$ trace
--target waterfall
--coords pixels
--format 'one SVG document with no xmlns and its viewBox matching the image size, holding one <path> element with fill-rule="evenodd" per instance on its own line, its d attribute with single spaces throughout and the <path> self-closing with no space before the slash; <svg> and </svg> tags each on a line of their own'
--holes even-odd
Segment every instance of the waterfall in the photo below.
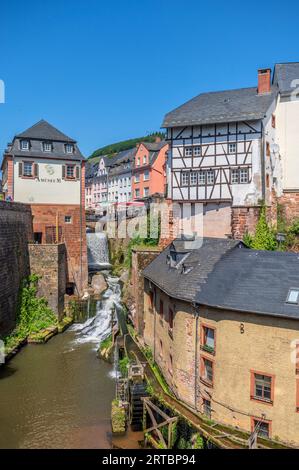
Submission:
<svg viewBox="0 0 299 470">
<path fill-rule="evenodd" d="M 112 267 L 109 262 L 109 256 L 107 236 L 104 232 L 96 232 L 94 233 L 90 232 L 86 232 L 87 241 L 88 263 L 89 271 L 97 271 L 105 269 Z"/>
<path fill-rule="evenodd" d="M 82 324 L 74 324 L 71 328 L 71 330 L 77 332 L 74 340 L 74 344 L 90 343 L 94 343 L 94 349 L 97 350 L 101 341 L 108 337 L 111 332 L 111 323 L 113 312 L 116 309 L 120 308 L 121 302 L 121 289 L 119 283 L 119 278 L 110 276 L 107 276 L 108 289 L 104 293 L 101 300 L 97 301 L 95 316 L 89 318 Z"/>
</svg>

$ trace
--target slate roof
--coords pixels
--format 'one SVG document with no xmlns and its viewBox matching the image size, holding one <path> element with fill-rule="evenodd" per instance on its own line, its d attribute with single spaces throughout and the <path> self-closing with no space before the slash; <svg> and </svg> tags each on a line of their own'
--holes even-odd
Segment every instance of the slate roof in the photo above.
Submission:
<svg viewBox="0 0 299 470">
<path fill-rule="evenodd" d="M 165 115 L 162 127 L 175 127 L 187 125 L 197 125 L 256 120 L 263 119 L 267 111 L 275 98 L 277 93 L 275 87 L 272 87 L 271 93 L 265 94 L 258 94 L 256 87 L 252 88 L 245 88 L 233 90 L 205 93 L 199 95 Z"/>
<path fill-rule="evenodd" d="M 170 254 L 171 246 L 159 254 L 157 258 L 144 269 L 143 273 L 146 278 L 150 280 L 172 297 L 190 301 L 194 301 L 197 294 L 216 264 L 224 253 L 241 244 L 241 242 L 227 239 L 205 238 L 203 241 L 203 246 L 199 249 L 190 249 L 189 244 L 192 248 L 192 242 L 184 242 L 176 240 L 173 244 L 180 253 L 191 253 L 185 261 L 183 265 L 194 268 L 189 274 L 181 274 L 181 269 L 171 268 L 167 263 L 167 256 Z"/>
<path fill-rule="evenodd" d="M 31 127 L 16 136 L 18 138 L 23 138 L 43 140 L 59 141 L 72 143 L 76 143 L 75 140 L 67 136 L 46 121 L 42 119 Z"/>
<path fill-rule="evenodd" d="M 150 151 L 154 151 L 155 152 L 161 150 L 167 143 L 167 142 L 163 140 L 159 142 L 141 142 L 144 146 L 145 147 Z"/>
<path fill-rule="evenodd" d="M 278 85 L 279 91 L 283 94 L 287 94 L 293 91 L 296 88 L 291 86 L 293 80 L 299 80 L 299 62 L 295 62 L 293 63 L 281 63 L 275 65 L 274 74 L 274 83 Z M 298 82 L 295 86 L 298 87 Z"/>
<path fill-rule="evenodd" d="M 182 274 L 181 269 L 170 268 L 166 262 L 166 258 L 170 251 L 169 247 L 160 254 L 144 271 L 144 276 L 174 298 L 191 301 L 201 305 L 256 314 L 286 317 L 299 320 L 299 306 L 286 303 L 288 293 L 290 288 L 299 288 L 299 255 L 294 253 L 260 251 L 248 249 L 240 242 L 229 240 L 205 238 L 201 248 L 193 250 L 184 263 L 188 267 L 194 266 L 188 274 Z"/>
</svg>

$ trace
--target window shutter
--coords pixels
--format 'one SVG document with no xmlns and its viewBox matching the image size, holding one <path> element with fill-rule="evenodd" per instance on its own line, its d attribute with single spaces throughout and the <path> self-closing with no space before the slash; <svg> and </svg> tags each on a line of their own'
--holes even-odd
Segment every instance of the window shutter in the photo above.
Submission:
<svg viewBox="0 0 299 470">
<path fill-rule="evenodd" d="M 34 166 L 34 174 L 35 178 L 38 178 L 39 176 L 39 167 L 37 163 L 35 163 Z"/>
<path fill-rule="evenodd" d="M 80 177 L 80 170 L 79 166 L 76 166 L 76 179 L 78 180 Z"/>
<path fill-rule="evenodd" d="M 64 164 L 62 167 L 62 178 L 65 179 L 66 173 L 66 168 Z"/>
<path fill-rule="evenodd" d="M 19 177 L 23 176 L 23 163 L 21 162 L 19 162 Z"/>
</svg>

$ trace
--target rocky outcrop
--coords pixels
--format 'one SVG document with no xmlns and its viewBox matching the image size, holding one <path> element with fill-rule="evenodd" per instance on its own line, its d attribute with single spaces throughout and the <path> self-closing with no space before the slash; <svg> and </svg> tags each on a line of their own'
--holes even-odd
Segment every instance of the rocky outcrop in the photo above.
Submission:
<svg viewBox="0 0 299 470">
<path fill-rule="evenodd" d="M 99 295 L 103 293 L 107 288 L 107 283 L 103 274 L 95 274 L 92 278 L 91 285 L 93 289 L 95 295 Z"/>
</svg>

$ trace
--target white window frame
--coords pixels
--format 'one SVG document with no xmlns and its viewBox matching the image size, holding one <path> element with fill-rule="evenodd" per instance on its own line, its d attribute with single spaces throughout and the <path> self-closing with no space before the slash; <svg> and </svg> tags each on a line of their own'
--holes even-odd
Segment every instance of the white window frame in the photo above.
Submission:
<svg viewBox="0 0 299 470">
<path fill-rule="evenodd" d="M 138 174 L 139 175 L 135 175 L 134 181 L 135 183 L 139 183 L 140 181 L 140 175 Z"/>
<path fill-rule="evenodd" d="M 190 146 L 186 147 L 184 149 L 184 156 L 187 157 L 192 157 L 193 155 L 193 148 Z"/>
<path fill-rule="evenodd" d="M 239 173 L 239 180 L 240 184 L 248 184 L 249 180 L 249 172 L 248 168 L 240 168 Z M 244 178 L 245 177 L 247 178 Z"/>
<path fill-rule="evenodd" d="M 183 171 L 181 174 L 181 185 L 184 186 L 189 186 L 189 171 Z"/>
<path fill-rule="evenodd" d="M 144 170 L 143 177 L 144 182 L 145 181 L 149 181 L 149 172 L 147 169 L 145 172 Z"/>
<path fill-rule="evenodd" d="M 26 139 L 22 139 L 20 142 L 20 149 L 23 151 L 29 151 L 30 146 L 29 142 L 30 141 Z M 23 145 L 26 144 L 26 146 Z"/>
<path fill-rule="evenodd" d="M 199 170 L 198 175 L 198 185 L 202 186 L 206 184 L 206 172 L 203 170 Z"/>
<path fill-rule="evenodd" d="M 211 185 L 215 183 L 215 171 L 213 170 L 207 170 L 206 175 L 206 183 L 207 185 Z M 209 177 L 213 176 L 212 177 L 212 178 Z"/>
<path fill-rule="evenodd" d="M 197 172 L 195 171 L 191 171 L 190 174 L 190 186 L 196 186 L 197 184 L 198 179 L 197 178 Z"/>
<path fill-rule="evenodd" d="M 149 194 L 149 187 L 144 187 L 144 195 L 146 198 Z"/>
<path fill-rule="evenodd" d="M 33 168 L 34 170 L 33 164 L 32 162 L 28 162 L 24 161 L 23 164 L 23 170 L 22 175 L 25 177 L 33 177 Z M 26 166 L 30 166 L 30 173 L 26 171 Z"/>
<path fill-rule="evenodd" d="M 65 148 L 67 154 L 72 154 L 74 150 L 74 148 L 73 144 L 67 144 L 66 143 Z"/>
<path fill-rule="evenodd" d="M 200 157 L 202 155 L 202 151 L 201 146 L 194 146 L 193 151 L 193 156 L 196 157 Z"/>
<path fill-rule="evenodd" d="M 46 152 L 51 152 L 52 150 L 52 143 L 50 142 L 43 142 L 43 151 Z"/>
<path fill-rule="evenodd" d="M 72 222 L 72 216 L 66 215 L 65 214 L 64 220 L 66 224 L 71 224 Z"/>
<path fill-rule="evenodd" d="M 299 288 L 290 288 L 290 290 L 289 290 L 286 302 L 287 303 L 295 305 L 298 305 L 299 303 Z M 292 296 L 296 295 L 296 298 Z"/>
<path fill-rule="evenodd" d="M 240 177 L 239 169 L 237 168 L 232 168 L 231 171 L 231 184 L 239 184 L 239 175 Z"/>
</svg>

